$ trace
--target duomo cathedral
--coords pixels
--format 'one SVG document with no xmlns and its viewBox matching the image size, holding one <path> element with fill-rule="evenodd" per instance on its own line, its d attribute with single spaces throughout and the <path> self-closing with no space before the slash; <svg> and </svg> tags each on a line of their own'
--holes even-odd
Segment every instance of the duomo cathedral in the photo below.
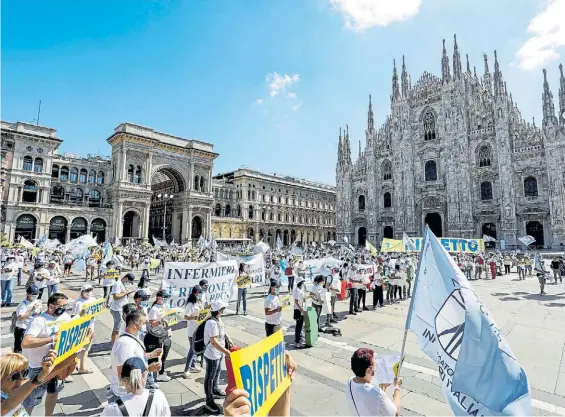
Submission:
<svg viewBox="0 0 565 417">
<path fill-rule="evenodd" d="M 455 37 L 451 62 L 444 41 L 440 77 L 425 71 L 415 84 L 411 84 L 404 56 L 398 72 L 395 62 L 392 79 L 391 112 L 381 127 L 376 128 L 370 95 L 364 150 L 359 141 L 359 156 L 355 162 L 351 157 L 351 144 L 348 129 L 340 130 L 336 175 L 337 193 L 337 238 L 361 245 L 368 239 L 373 244 L 379 244 L 383 238 L 401 239 L 404 232 L 411 236 L 422 236 L 426 223 L 437 236 L 475 238 L 487 235 L 495 238 L 500 248 L 518 248 L 517 236 L 532 235 L 538 247 L 563 249 L 565 242 L 565 81 L 563 66 L 559 65 L 558 113 L 545 69 L 542 90 L 543 119 L 541 125 L 524 120 L 504 80 L 495 50 L 491 63 L 485 53 L 483 73 L 479 75 L 468 59 L 463 63 Z"/>
</svg>

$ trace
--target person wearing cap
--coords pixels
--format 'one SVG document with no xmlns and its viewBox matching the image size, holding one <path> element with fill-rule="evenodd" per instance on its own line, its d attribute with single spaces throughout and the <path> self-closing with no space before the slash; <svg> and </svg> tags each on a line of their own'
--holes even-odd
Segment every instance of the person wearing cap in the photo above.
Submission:
<svg viewBox="0 0 565 417">
<path fill-rule="evenodd" d="M 93 286 L 89 284 L 85 284 L 81 287 L 80 296 L 75 302 L 71 314 L 72 317 L 83 316 L 85 315 L 85 311 L 82 306 L 96 300 L 95 296 L 93 294 Z M 86 368 L 86 361 L 91 344 L 86 344 L 79 353 L 79 369 L 78 374 L 89 374 L 93 372 L 91 369 Z M 89 327 L 91 328 L 92 332 L 94 332 L 95 317 L 93 318 Z"/>
<path fill-rule="evenodd" d="M 200 280 L 198 285 L 202 290 L 202 297 L 201 299 L 203 306 L 204 304 L 204 308 L 210 308 L 210 305 L 207 294 L 208 286 L 208 281 L 205 279 L 201 279 L 203 280 Z"/>
<path fill-rule="evenodd" d="M 118 281 L 114 281 L 110 294 L 112 297 L 112 301 L 110 304 L 110 311 L 114 321 L 111 338 L 112 346 L 118 337 L 120 326 L 122 319 L 122 307 L 128 303 L 128 295 L 136 291 L 133 289 L 129 289 L 125 286 L 131 287 L 134 278 L 133 274 L 129 273 L 122 277 L 122 279 Z M 106 286 L 105 288 L 105 298 L 106 296 Z"/>
<path fill-rule="evenodd" d="M 114 285 L 119 279 L 119 271 L 115 267 L 115 261 L 108 261 L 106 264 L 106 270 L 104 273 L 103 287 L 104 289 L 104 296 L 109 302 L 111 294 L 111 291 Z"/>
<path fill-rule="evenodd" d="M 187 324 L 187 335 L 189 343 L 189 348 L 183 376 L 186 379 L 190 378 L 190 373 L 197 373 L 201 371 L 197 366 L 196 355 L 193 348 L 194 344 L 193 336 L 199 324 L 198 322 L 199 312 L 204 308 L 201 300 L 203 293 L 201 286 L 194 286 L 188 298 L 186 307 L 185 309 L 184 318 Z"/>
<path fill-rule="evenodd" d="M 265 328 L 267 338 L 281 328 L 282 314 L 282 306 L 279 295 L 280 287 L 280 282 L 272 280 L 270 284 L 269 293 L 265 298 L 264 303 L 264 309 L 266 317 Z"/>
<path fill-rule="evenodd" d="M 162 391 L 158 389 L 145 389 L 148 373 L 148 368 L 142 358 L 133 356 L 127 359 L 121 367 L 120 385 L 124 388 L 126 393 L 114 402 L 109 403 L 100 416 L 111 417 L 119 417 L 128 415 L 133 416 L 145 416 L 156 417 L 160 416 L 167 417 L 171 416 L 170 408 L 166 397 Z"/>
<path fill-rule="evenodd" d="M 50 277 L 50 274 L 43 261 L 39 260 L 41 261 L 36 261 L 35 266 L 30 278 L 31 283 L 35 283 L 39 289 L 40 292 L 38 296 L 38 300 L 42 298 L 45 287 L 46 289 L 46 284 Z"/>
<path fill-rule="evenodd" d="M 48 296 L 50 296 L 54 293 L 58 292 L 59 288 L 58 288 L 60 281 L 59 276 L 61 272 L 59 267 L 55 261 L 56 260 L 50 260 L 48 263 L 49 279 L 45 282 L 48 290 Z"/>
<path fill-rule="evenodd" d="M 161 289 L 156 294 L 156 300 L 151 307 L 148 314 L 149 327 L 148 334 L 144 337 L 144 341 L 147 351 L 150 351 L 148 345 L 148 338 L 152 338 L 153 340 L 160 339 L 158 344 L 163 350 L 161 358 L 161 368 L 158 375 L 154 375 L 156 380 L 168 382 L 172 379 L 165 371 L 165 363 L 172 344 L 171 340 L 172 332 L 170 328 L 166 328 L 163 321 L 163 318 L 169 310 L 165 303 L 165 301 L 169 295 L 167 291 Z M 165 337 L 161 337 L 164 333 Z"/>
<path fill-rule="evenodd" d="M 225 355 L 229 355 L 230 351 L 225 347 L 230 344 L 229 339 L 226 334 L 224 324 L 221 317 L 227 305 L 220 301 L 214 301 L 211 306 L 211 318 L 206 321 L 204 332 L 204 343 L 206 347 L 203 355 L 206 362 L 206 369 L 204 381 L 204 388 L 206 396 L 206 404 L 205 408 L 212 413 L 221 413 L 221 407 L 214 402 L 214 397 L 225 397 L 225 393 L 219 389 L 219 379 L 221 368 L 221 361 Z"/>
<path fill-rule="evenodd" d="M 11 256 L 8 256 L 5 264 L 2 268 L 1 277 L 1 285 L 2 307 L 9 306 L 12 301 L 12 293 L 18 269 L 17 263 L 15 261 L 15 257 Z"/>
<path fill-rule="evenodd" d="M 32 285 L 26 289 L 26 298 L 16 307 L 16 314 L 17 320 L 15 324 L 14 337 L 14 347 L 13 351 L 16 353 L 22 353 L 22 341 L 27 328 L 33 319 L 41 313 L 41 300 L 36 299 L 40 292 L 36 285 Z"/>
</svg>

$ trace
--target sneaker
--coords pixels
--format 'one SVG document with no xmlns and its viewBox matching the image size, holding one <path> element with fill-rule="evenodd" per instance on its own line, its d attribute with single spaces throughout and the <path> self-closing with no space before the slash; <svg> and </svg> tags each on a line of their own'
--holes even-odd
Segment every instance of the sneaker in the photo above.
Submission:
<svg viewBox="0 0 565 417">
<path fill-rule="evenodd" d="M 219 390 L 214 390 L 213 393 L 214 397 L 221 398 L 222 398 L 226 397 L 226 393 L 224 391 L 217 389 Z"/>
<path fill-rule="evenodd" d="M 365 311 L 369 311 L 369 308 L 365 307 L 363 307 L 364 312 Z"/>
<path fill-rule="evenodd" d="M 184 379 L 190 379 L 191 375 L 189 371 L 185 371 L 183 374 Z"/>
<path fill-rule="evenodd" d="M 330 319 L 330 323 L 338 323 L 338 321 L 336 319 L 332 318 Z"/>
<path fill-rule="evenodd" d="M 171 377 L 166 374 L 168 373 L 158 374 L 157 380 L 163 382 L 168 382 L 172 380 L 172 378 Z"/>
<path fill-rule="evenodd" d="M 193 368 L 189 368 L 189 371 L 187 372 L 194 373 L 198 373 L 202 371 L 202 369 L 194 367 Z"/>
<path fill-rule="evenodd" d="M 69 375 L 68 377 L 64 379 L 64 382 L 69 383 L 74 381 L 74 379 L 72 378 L 73 377 Z"/>
<path fill-rule="evenodd" d="M 214 402 L 210 403 L 207 402 L 204 407 L 205 410 L 210 413 L 215 414 L 221 414 L 223 413 L 222 409 L 218 404 Z"/>
</svg>

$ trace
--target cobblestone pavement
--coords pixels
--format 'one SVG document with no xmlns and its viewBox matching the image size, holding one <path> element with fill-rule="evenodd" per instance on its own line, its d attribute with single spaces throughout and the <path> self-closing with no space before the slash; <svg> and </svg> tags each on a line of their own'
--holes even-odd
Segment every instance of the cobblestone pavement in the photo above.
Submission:
<svg viewBox="0 0 565 417">
<path fill-rule="evenodd" d="M 526 371 L 531 385 L 535 415 L 565 415 L 565 364 L 563 360 L 565 341 L 565 284 L 546 285 L 547 296 L 540 296 L 536 277 L 531 277 L 519 282 L 515 273 L 492 280 L 472 281 L 473 286 L 490 312 Z M 372 348 L 378 353 L 399 352 L 408 305 L 408 300 L 374 311 L 366 311 L 356 316 L 346 316 L 347 302 L 337 302 L 336 310 L 342 319 L 338 325 L 343 334 L 342 338 L 324 334 L 315 347 L 291 351 L 298 366 L 298 376 L 292 387 L 292 415 L 349 415 L 344 395 L 345 381 L 350 377 L 349 358 L 355 349 L 362 346 Z M 109 383 L 110 367 L 109 337 L 111 332 L 112 318 L 109 312 L 105 312 L 97 319 L 94 344 L 90 354 L 90 367 L 96 372 L 88 375 L 74 375 L 74 382 L 65 384 L 56 409 L 57 415 L 95 415 L 101 412 L 105 404 L 105 389 Z M 404 380 L 401 405 L 403 415 L 452 415 L 443 395 L 435 366 L 418 347 L 415 335 L 409 334 L 406 349 L 406 361 L 402 373 Z M 160 387 L 167 397 L 174 415 L 203 415 L 203 374 L 194 374 L 190 380 L 182 378 L 188 343 L 184 328 L 173 331 L 173 344 L 166 366 L 173 379 L 169 382 L 160 382 Z M 232 312 L 225 317 L 227 331 L 238 345 L 243 346 L 253 343 L 264 337 L 264 318 L 261 290 L 253 290 L 248 301 L 248 314 L 236 316 Z M 11 315 L 15 306 L 1 310 L 1 347 L 3 353 L 11 351 L 13 338 L 8 329 Z M 85 279 L 79 275 L 63 280 L 62 289 L 73 301 L 79 296 L 78 292 Z M 292 350 L 294 325 L 291 308 L 284 311 L 285 337 Z M 16 287 L 13 301 L 21 301 L 24 296 L 24 287 Z M 33 415 L 44 415 L 43 404 L 34 410 Z M 155 279 L 150 285 L 154 292 L 159 284 Z M 101 297 L 102 289 L 96 286 L 95 294 Z"/>
</svg>

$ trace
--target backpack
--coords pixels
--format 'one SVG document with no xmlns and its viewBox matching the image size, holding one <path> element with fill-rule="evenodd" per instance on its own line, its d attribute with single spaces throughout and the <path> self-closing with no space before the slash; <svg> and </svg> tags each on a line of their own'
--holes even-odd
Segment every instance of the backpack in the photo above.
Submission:
<svg viewBox="0 0 565 417">
<path fill-rule="evenodd" d="M 11 323 L 9 329 L 10 333 L 14 333 L 16 326 L 17 319 L 17 315 L 15 311 L 14 311 L 11 316 Z"/>
<path fill-rule="evenodd" d="M 217 319 L 210 317 L 199 324 L 193 335 L 193 349 L 196 355 L 200 355 L 203 354 L 207 346 L 204 342 L 204 334 L 205 326 L 208 321 L 212 319 L 217 321 Z"/>
</svg>

